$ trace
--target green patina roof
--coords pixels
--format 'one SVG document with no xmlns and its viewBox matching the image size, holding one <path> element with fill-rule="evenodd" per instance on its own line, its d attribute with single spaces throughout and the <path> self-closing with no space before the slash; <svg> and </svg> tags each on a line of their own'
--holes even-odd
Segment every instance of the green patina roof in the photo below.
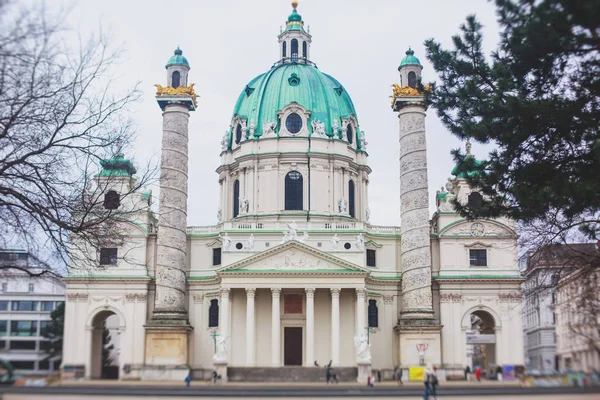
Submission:
<svg viewBox="0 0 600 400">
<path fill-rule="evenodd" d="M 421 65 L 419 60 L 418 58 L 414 56 L 414 52 L 409 46 L 409 49 L 405 52 L 406 56 L 401 60 L 400 65 L 400 66 L 409 65 Z"/>
<path fill-rule="evenodd" d="M 477 173 L 478 175 L 478 171 L 473 171 L 475 170 L 464 172 L 458 172 L 459 170 L 459 165 L 461 164 L 456 164 L 453 168 L 451 172 L 451 174 L 459 178 L 474 177 Z M 474 163 L 476 167 L 483 165 L 483 161 L 477 160 L 475 158 Z M 468 156 L 471 157 L 473 156 Z"/>
<path fill-rule="evenodd" d="M 348 93 L 336 79 L 322 72 L 313 65 L 300 63 L 288 63 L 274 66 L 271 70 L 258 76 L 248 83 L 240 95 L 234 108 L 233 115 L 247 119 L 247 127 L 253 121 L 255 125 L 254 137 L 258 138 L 262 135 L 263 123 L 268 122 L 274 122 L 278 124 L 275 131 L 279 133 L 278 111 L 291 103 L 296 102 L 311 112 L 311 116 L 308 121 L 308 130 L 312 133 L 312 121 L 324 122 L 326 134 L 332 138 L 334 120 L 337 120 L 337 124 L 341 129 L 342 123 L 341 118 L 348 118 L 352 114 L 356 118 L 356 112 L 352 101 Z M 360 130 L 357 129 L 355 140 L 360 150 Z M 232 133 L 235 127 L 230 130 L 230 146 Z"/>
<path fill-rule="evenodd" d="M 125 159 L 122 154 L 118 154 L 108 160 L 101 160 L 100 162 L 102 169 L 98 175 L 102 177 L 115 176 L 131 176 L 137 172 L 130 160 Z"/>
<path fill-rule="evenodd" d="M 444 201 L 449 192 L 442 191 L 437 193 L 437 197 L 440 201 Z"/>
<path fill-rule="evenodd" d="M 168 68 L 169 66 L 176 65 L 184 65 L 188 67 L 189 68 L 190 67 L 188 61 L 182 54 L 182 50 L 178 47 L 177 48 L 174 52 L 174 55 L 170 57 L 170 58 L 164 68 Z"/>
</svg>

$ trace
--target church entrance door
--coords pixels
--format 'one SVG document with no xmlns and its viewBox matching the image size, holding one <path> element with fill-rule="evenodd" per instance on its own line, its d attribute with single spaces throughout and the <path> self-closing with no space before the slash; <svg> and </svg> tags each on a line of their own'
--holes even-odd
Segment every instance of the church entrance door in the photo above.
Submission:
<svg viewBox="0 0 600 400">
<path fill-rule="evenodd" d="M 298 366 L 302 365 L 302 355 L 303 351 L 302 342 L 302 327 L 284 327 L 284 365 L 298 365 Z"/>
</svg>

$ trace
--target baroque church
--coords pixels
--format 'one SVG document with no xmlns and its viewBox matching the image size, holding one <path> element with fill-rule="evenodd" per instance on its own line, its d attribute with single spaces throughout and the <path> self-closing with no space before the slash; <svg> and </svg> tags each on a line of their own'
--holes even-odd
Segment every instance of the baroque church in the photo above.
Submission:
<svg viewBox="0 0 600 400">
<path fill-rule="evenodd" d="M 523 365 L 520 277 L 518 272 L 515 223 L 504 219 L 467 221 L 454 211 L 453 200 L 465 203 L 482 198 L 456 170 L 436 196 L 437 211 L 431 216 L 429 210 L 425 124 L 427 87 L 419 85 L 422 66 L 410 48 L 398 67 L 399 77 L 393 91 L 390 118 L 397 114 L 399 125 L 399 161 L 401 227 L 370 225 L 368 144 L 349 93 L 339 81 L 317 68 L 311 50 L 312 36 L 306 31 L 295 0 L 284 30 L 278 35 L 279 57 L 272 67 L 242 88 L 221 144 L 217 176 L 221 198 L 217 225 L 187 227 L 188 151 L 188 121 L 196 107 L 196 97 L 189 73 L 191 65 L 178 47 L 166 65 L 166 86 L 157 85 L 156 99 L 164 117 L 158 214 L 152 213 L 150 192 L 128 194 L 135 180 L 135 168 L 121 153 L 103 162 L 96 183 L 106 189 L 103 206 L 123 210 L 127 217 L 120 223 L 127 240 L 100 249 L 96 263 L 83 271 L 75 269 L 66 277 L 67 291 L 63 364 L 63 376 L 96 379 L 103 377 L 103 331 L 106 318 L 118 319 L 121 352 L 117 361 L 120 379 L 181 380 L 190 373 L 196 379 L 208 379 L 214 370 L 229 381 L 315 380 L 324 376 L 323 366 L 331 364 L 343 381 L 362 380 L 374 369 L 389 379 L 397 366 L 406 369 L 432 363 L 439 367 L 441 378 L 462 375 L 465 366 Z"/>
</svg>

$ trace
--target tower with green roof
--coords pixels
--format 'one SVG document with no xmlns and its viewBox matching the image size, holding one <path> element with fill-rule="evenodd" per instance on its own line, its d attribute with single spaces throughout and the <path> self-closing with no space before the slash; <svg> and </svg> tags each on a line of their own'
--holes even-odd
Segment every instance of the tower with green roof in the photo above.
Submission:
<svg viewBox="0 0 600 400">
<path fill-rule="evenodd" d="M 158 89 L 156 99 L 163 113 L 159 211 L 157 241 L 155 282 L 156 286 L 155 305 L 151 318 L 146 328 L 146 342 L 153 344 L 146 347 L 146 361 L 149 365 L 160 364 L 167 364 L 175 368 L 170 374 L 187 374 L 188 356 L 187 350 L 190 330 L 186 306 L 187 245 L 188 149 L 188 132 L 189 112 L 195 110 L 195 95 L 192 90 L 187 89 L 190 65 L 178 47 L 165 66 L 167 73 L 167 88 L 157 85 Z M 169 354 L 165 359 L 165 352 Z"/>
<path fill-rule="evenodd" d="M 424 328 L 440 344 L 440 329 L 434 317 L 431 270 L 432 262 L 430 237 L 426 140 L 425 121 L 427 107 L 425 101 L 425 96 L 416 89 L 423 68 L 410 47 L 399 66 L 400 82 L 399 86 L 410 89 L 394 95 L 392 110 L 398 113 L 400 138 L 400 192 L 401 214 L 401 267 L 403 276 L 402 285 L 402 307 L 399 322 L 400 341 L 419 338 Z M 401 354 L 401 364 L 405 365 L 411 362 L 411 354 Z"/>
</svg>

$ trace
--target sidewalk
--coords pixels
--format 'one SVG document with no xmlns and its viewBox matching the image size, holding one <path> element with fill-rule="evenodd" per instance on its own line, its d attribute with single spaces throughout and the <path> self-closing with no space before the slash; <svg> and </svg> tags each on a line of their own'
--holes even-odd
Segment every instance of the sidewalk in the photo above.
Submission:
<svg viewBox="0 0 600 400">
<path fill-rule="evenodd" d="M 367 386 L 365 383 L 349 382 L 342 382 L 338 384 L 327 384 L 323 382 L 232 382 L 213 384 L 208 381 L 192 381 L 191 386 L 201 387 L 206 386 L 245 387 L 336 387 L 344 388 L 359 387 Z M 185 382 L 167 381 L 115 380 L 80 380 L 76 381 L 57 381 L 51 384 L 51 386 L 143 386 L 174 387 L 185 386 Z M 505 381 L 501 382 L 493 381 L 469 382 L 465 381 L 448 381 L 446 382 L 440 382 L 440 387 L 521 387 L 520 381 Z M 422 388 L 423 382 L 404 382 L 401 387 L 396 381 L 385 381 L 376 384 L 376 386 L 387 387 L 397 387 Z"/>
</svg>

